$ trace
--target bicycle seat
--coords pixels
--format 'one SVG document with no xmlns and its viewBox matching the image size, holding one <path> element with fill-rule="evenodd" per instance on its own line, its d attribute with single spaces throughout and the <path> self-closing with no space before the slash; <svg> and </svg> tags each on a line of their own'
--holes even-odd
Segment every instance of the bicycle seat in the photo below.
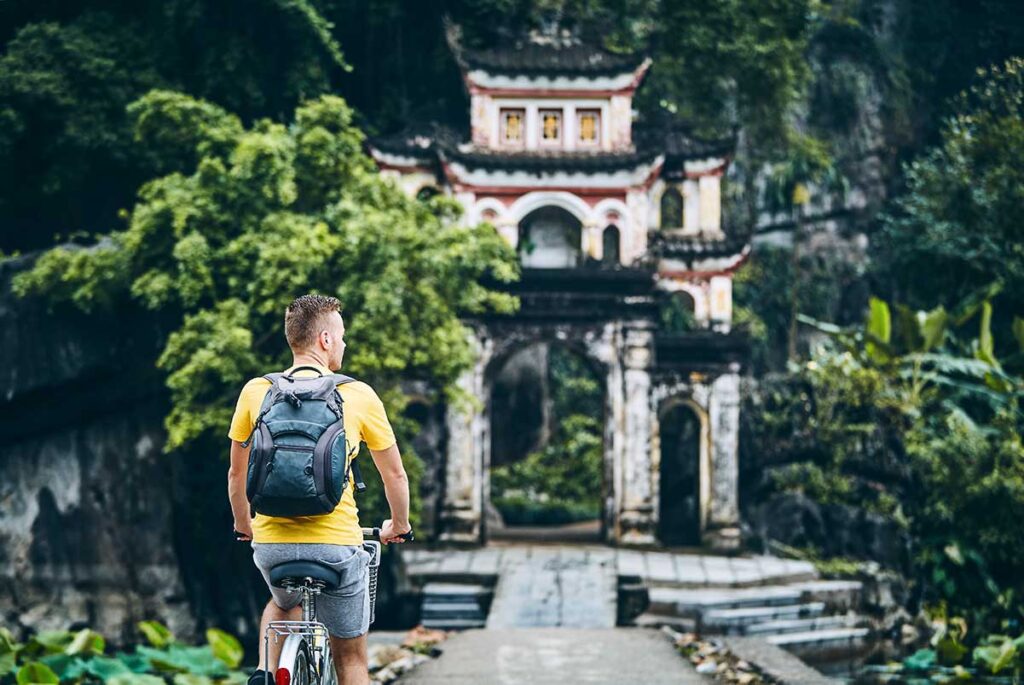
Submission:
<svg viewBox="0 0 1024 685">
<path fill-rule="evenodd" d="M 331 567 L 319 562 L 311 560 L 299 560 L 281 563 L 270 568 L 270 582 L 276 587 L 284 587 L 289 579 L 293 582 L 286 584 L 300 584 L 304 579 L 309 578 L 323 582 L 326 590 L 333 590 L 339 587 L 341 580 L 340 574 Z"/>
</svg>

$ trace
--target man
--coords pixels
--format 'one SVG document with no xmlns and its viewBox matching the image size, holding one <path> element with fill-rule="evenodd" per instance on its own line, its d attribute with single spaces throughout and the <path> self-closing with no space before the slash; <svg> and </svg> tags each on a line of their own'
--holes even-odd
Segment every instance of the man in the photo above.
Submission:
<svg viewBox="0 0 1024 685">
<path fill-rule="evenodd" d="M 300 619 L 299 597 L 269 585 L 269 570 L 274 564 L 297 559 L 317 559 L 340 571 L 343 579 L 338 592 L 322 594 L 317 603 L 318 620 L 327 625 L 340 685 L 369 685 L 366 639 L 369 625 L 369 600 L 366 580 L 369 555 L 360 547 L 363 542 L 351 477 L 339 503 L 331 513 L 318 516 L 272 517 L 261 515 L 251 518 L 245 488 L 249 448 L 241 445 L 249 438 L 270 382 L 263 378 L 253 378 L 242 389 L 229 430 L 231 440 L 228 492 L 238 538 L 252 541 L 255 562 L 270 587 L 272 596 L 262 613 L 259 665 L 265 664 L 262 637 L 269 622 Z M 367 384 L 356 381 L 337 386 L 342 398 L 347 455 L 355 455 L 360 441 L 365 442 L 381 475 L 392 517 L 382 523 L 380 538 L 383 544 L 403 542 L 401 535 L 410 532 L 408 480 L 391 427 L 380 399 Z M 285 313 L 285 334 L 293 355 L 293 366 L 315 366 L 324 374 L 341 369 L 345 346 L 345 328 L 337 298 L 309 294 L 295 299 Z M 272 675 L 276 669 L 281 646 L 271 642 L 269 660 Z M 264 671 L 256 670 L 249 682 L 263 684 Z M 317 375 L 311 370 L 298 370 L 295 375 Z"/>
</svg>

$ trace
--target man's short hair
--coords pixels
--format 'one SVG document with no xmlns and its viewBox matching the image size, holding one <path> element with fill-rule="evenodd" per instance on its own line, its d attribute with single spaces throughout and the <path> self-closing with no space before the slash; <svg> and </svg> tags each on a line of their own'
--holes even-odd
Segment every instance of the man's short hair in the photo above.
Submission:
<svg viewBox="0 0 1024 685">
<path fill-rule="evenodd" d="M 333 312 L 341 312 L 341 303 L 337 298 L 318 294 L 307 294 L 297 298 L 287 307 L 285 317 L 285 333 L 287 341 L 292 350 L 298 352 L 305 351 L 312 347 L 322 329 L 324 317 Z"/>
</svg>

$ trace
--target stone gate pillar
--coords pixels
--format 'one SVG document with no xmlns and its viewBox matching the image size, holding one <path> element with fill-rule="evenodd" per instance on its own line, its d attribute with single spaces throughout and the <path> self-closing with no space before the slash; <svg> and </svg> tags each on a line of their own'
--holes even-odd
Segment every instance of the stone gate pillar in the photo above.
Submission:
<svg viewBox="0 0 1024 685">
<path fill-rule="evenodd" d="M 651 330 L 628 328 L 623 331 L 624 337 L 622 355 L 623 359 L 622 404 L 621 433 L 618 440 L 622 462 L 619 486 L 618 541 L 627 544 L 650 544 L 655 542 L 655 512 L 652 457 L 651 368 L 653 364 L 653 334 Z"/>
<path fill-rule="evenodd" d="M 712 383 L 708 410 L 712 441 L 711 468 L 711 488 L 712 494 L 707 525 L 704 534 L 704 544 L 718 550 L 726 551 L 737 549 L 740 543 L 738 488 L 738 444 L 740 399 L 739 390 L 739 374 L 734 370 L 716 378 Z"/>
<path fill-rule="evenodd" d="M 485 474 L 485 452 L 489 436 L 482 410 L 485 401 L 484 372 L 490 355 L 475 334 L 472 341 L 476 354 L 474 366 L 460 375 L 458 387 L 469 401 L 448 404 L 446 411 L 446 424 L 448 439 L 444 476 L 445 483 L 444 500 L 440 508 L 439 525 L 441 540 L 466 543 L 481 543 Z"/>
</svg>

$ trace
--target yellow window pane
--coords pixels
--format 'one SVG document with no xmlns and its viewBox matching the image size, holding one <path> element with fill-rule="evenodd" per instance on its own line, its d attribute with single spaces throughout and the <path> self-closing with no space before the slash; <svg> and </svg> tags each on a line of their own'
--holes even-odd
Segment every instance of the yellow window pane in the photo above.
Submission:
<svg viewBox="0 0 1024 685">
<path fill-rule="evenodd" d="M 543 136 L 544 140 L 557 140 L 560 136 L 560 117 L 555 113 L 547 113 L 543 115 Z"/>
<path fill-rule="evenodd" d="M 505 125 L 505 140 L 511 142 L 517 142 L 521 140 L 522 136 L 522 117 L 520 113 L 516 112 L 510 112 L 506 114 Z"/>
<path fill-rule="evenodd" d="M 592 142 L 596 141 L 597 133 L 597 117 L 593 114 L 583 114 L 580 118 L 580 139 L 585 142 Z"/>
</svg>

